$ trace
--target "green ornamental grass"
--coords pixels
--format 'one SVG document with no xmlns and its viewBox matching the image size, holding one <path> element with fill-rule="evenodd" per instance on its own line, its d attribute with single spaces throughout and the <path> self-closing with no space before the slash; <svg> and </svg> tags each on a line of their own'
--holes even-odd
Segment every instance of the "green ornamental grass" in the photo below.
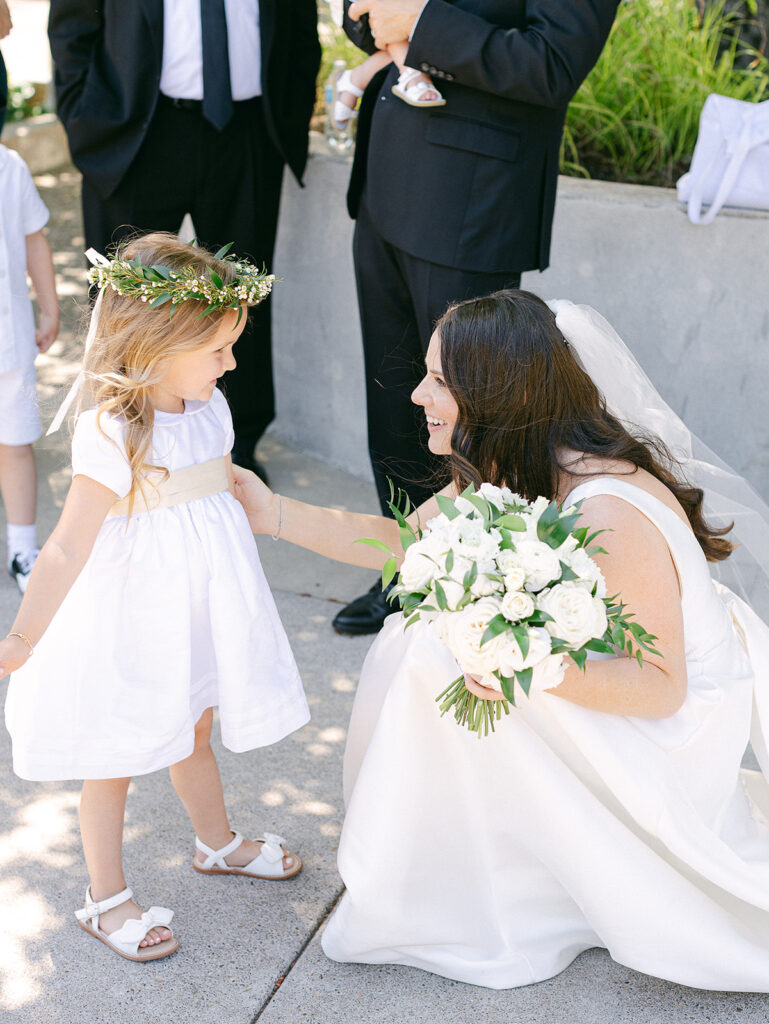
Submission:
<svg viewBox="0 0 769 1024">
<path fill-rule="evenodd" d="M 739 20 L 725 12 L 723 3 L 710 4 L 703 12 L 694 0 L 624 0 L 601 58 L 576 95 L 568 111 L 562 149 L 561 170 L 564 174 L 672 187 L 679 175 L 688 169 L 697 136 L 700 112 L 709 93 L 717 93 L 757 103 L 769 95 L 768 65 L 765 57 L 752 51 L 747 69 L 734 68 L 735 55 L 746 50 L 738 41 Z"/>
</svg>

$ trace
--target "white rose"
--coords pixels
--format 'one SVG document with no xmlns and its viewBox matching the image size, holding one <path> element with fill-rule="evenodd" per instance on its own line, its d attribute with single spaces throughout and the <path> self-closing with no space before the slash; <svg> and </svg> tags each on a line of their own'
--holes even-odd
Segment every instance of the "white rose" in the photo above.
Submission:
<svg viewBox="0 0 769 1024">
<path fill-rule="evenodd" d="M 465 595 L 465 589 L 462 583 L 450 578 L 441 578 L 439 582 L 446 598 L 447 607 L 449 611 L 455 611 L 459 603 Z M 434 603 L 437 605 L 437 598 Z"/>
<path fill-rule="evenodd" d="M 467 573 L 472 567 L 472 561 L 465 557 L 455 554 L 453 562 L 452 569 L 446 573 L 446 577 L 458 583 L 462 584 Z"/>
<path fill-rule="evenodd" d="M 518 566 L 514 566 L 504 573 L 504 586 L 506 591 L 514 592 L 522 590 L 524 586 L 526 577 L 523 569 Z"/>
<path fill-rule="evenodd" d="M 526 500 L 520 495 L 512 491 L 506 487 L 501 487 L 501 494 L 506 506 L 516 505 L 517 506 L 526 506 L 527 504 Z"/>
<path fill-rule="evenodd" d="M 400 571 L 400 584 L 408 592 L 423 590 L 428 587 L 437 573 L 438 568 L 434 561 L 420 550 L 418 544 L 414 544 L 406 551 Z"/>
<path fill-rule="evenodd" d="M 512 676 L 515 672 L 534 667 L 544 659 L 550 656 L 551 650 L 551 642 L 549 634 L 541 628 L 528 628 L 529 646 L 525 659 L 522 654 L 519 646 L 512 633 L 502 634 L 505 641 L 499 653 L 499 667 L 502 674 L 506 676 Z"/>
<path fill-rule="evenodd" d="M 425 533 L 420 543 L 426 544 L 430 550 L 444 555 L 457 541 L 459 536 L 459 531 L 455 523 L 442 513 L 425 524 Z"/>
<path fill-rule="evenodd" d="M 573 583 L 557 584 L 547 592 L 539 596 L 537 602 L 538 607 L 552 616 L 552 621 L 546 622 L 546 628 L 549 633 L 576 648 L 580 647 L 590 639 L 602 637 L 607 627 L 606 609 L 602 600 L 593 597 L 583 586 Z"/>
<path fill-rule="evenodd" d="M 501 601 L 500 608 L 502 614 L 509 620 L 514 622 L 529 617 L 535 611 L 535 604 L 530 595 L 518 590 L 507 591 Z"/>
<path fill-rule="evenodd" d="M 474 517 L 480 514 L 473 504 L 464 497 L 460 496 L 456 498 L 454 503 L 457 510 L 464 516 L 470 516 Z M 457 522 L 456 519 L 451 522 Z"/>
<path fill-rule="evenodd" d="M 479 489 L 479 494 L 493 505 L 500 511 L 504 511 L 504 497 L 501 489 L 489 483 L 482 483 Z"/>
<path fill-rule="evenodd" d="M 501 582 L 489 579 L 487 575 L 480 572 L 471 586 L 470 590 L 473 597 L 478 598 L 489 596 L 501 592 L 503 588 Z"/>
<path fill-rule="evenodd" d="M 452 613 L 446 625 L 445 641 L 459 664 L 463 672 L 480 677 L 484 676 L 494 671 L 498 666 L 500 649 L 504 641 L 503 635 L 498 635 L 481 646 L 481 641 L 490 621 L 499 613 L 499 602 L 491 597 L 485 597 L 467 607 L 460 612 Z"/>
<path fill-rule="evenodd" d="M 580 577 L 580 581 L 571 581 L 583 583 L 588 590 L 592 590 L 593 586 L 597 584 L 596 595 L 600 598 L 606 597 L 606 584 L 600 569 L 583 548 L 578 548 L 561 560 L 567 565 Z"/>
<path fill-rule="evenodd" d="M 516 543 L 515 560 L 516 565 L 523 570 L 526 576 L 526 582 L 525 586 L 528 591 L 539 591 L 548 583 L 561 577 L 561 570 L 558 557 L 554 550 L 539 540 L 526 539 Z"/>
<path fill-rule="evenodd" d="M 439 640 L 445 643 L 447 639 L 448 627 L 450 621 L 454 613 L 445 611 L 436 614 L 432 613 L 430 619 L 434 633 Z"/>
<path fill-rule="evenodd" d="M 509 549 L 505 549 L 500 551 L 497 557 L 497 565 L 500 571 L 503 575 L 508 573 L 512 570 L 517 567 L 514 550 Z"/>
<path fill-rule="evenodd" d="M 533 670 L 531 684 L 530 693 L 539 692 L 557 687 L 563 680 L 566 667 L 564 655 L 559 654 L 551 654 L 536 665 Z"/>
</svg>

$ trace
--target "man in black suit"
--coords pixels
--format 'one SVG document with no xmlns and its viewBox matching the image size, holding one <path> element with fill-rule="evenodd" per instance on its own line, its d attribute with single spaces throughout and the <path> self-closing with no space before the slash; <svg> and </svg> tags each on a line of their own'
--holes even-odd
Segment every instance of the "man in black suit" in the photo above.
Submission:
<svg viewBox="0 0 769 1024">
<path fill-rule="evenodd" d="M 271 267 L 284 163 L 301 180 L 307 157 L 309 119 L 313 108 L 320 55 L 315 0 L 51 0 L 49 25 L 59 114 L 67 132 L 73 160 L 83 174 L 83 208 L 86 244 L 101 252 L 136 229 L 177 231 L 185 214 L 190 212 L 200 244 L 215 249 L 232 241 L 234 253 Z M 269 301 L 249 310 L 249 322 L 237 348 L 238 368 L 224 379 L 232 410 L 236 437 L 233 459 L 241 465 L 255 469 L 254 447 L 274 415 Z"/>
<path fill-rule="evenodd" d="M 619 0 L 359 0 L 348 8 L 345 25 L 349 37 L 368 53 L 397 40 L 410 39 L 406 65 L 428 73 L 446 98 L 445 107 L 421 110 L 403 103 L 390 92 L 399 72 L 393 64 L 371 81 L 361 101 L 356 150 L 347 205 L 356 222 L 354 254 L 365 361 L 370 454 L 380 502 L 387 515 L 388 476 L 418 504 L 434 491 L 436 469 L 423 439 L 424 415 L 411 404 L 410 394 L 425 369 L 423 359 L 434 323 L 451 302 L 519 285 L 522 271 L 547 268 L 563 125 L 568 103 L 600 55 L 614 18 Z M 377 585 L 349 605 L 333 621 L 339 632 L 377 632 L 390 609 Z"/>
</svg>

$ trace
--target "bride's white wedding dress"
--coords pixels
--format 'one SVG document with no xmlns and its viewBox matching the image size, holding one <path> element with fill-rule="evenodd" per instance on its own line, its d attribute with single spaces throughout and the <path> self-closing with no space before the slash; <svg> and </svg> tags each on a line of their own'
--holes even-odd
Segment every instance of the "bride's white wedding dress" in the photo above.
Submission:
<svg viewBox="0 0 769 1024">
<path fill-rule="evenodd" d="M 339 850 L 339 868 L 347 889 L 325 932 L 322 947 L 333 960 L 411 965 L 465 982 L 499 988 L 523 985 L 553 977 L 588 947 L 605 947 L 616 961 L 651 975 L 704 989 L 769 991 L 769 786 L 761 773 L 740 770 L 748 738 L 769 775 L 765 738 L 769 732 L 769 630 L 745 604 L 712 581 L 701 549 L 685 523 L 662 502 L 629 482 L 603 477 L 578 486 L 568 500 L 609 493 L 629 501 L 648 517 L 666 538 L 681 582 L 689 686 L 685 703 L 673 717 L 660 720 L 616 716 L 586 709 L 546 692 L 522 699 L 493 735 L 481 739 L 438 713 L 435 698 L 457 673 L 456 662 L 428 625 L 418 622 L 404 633 L 402 616 L 391 616 L 366 659 L 351 721 L 345 764 L 347 813 Z"/>
</svg>

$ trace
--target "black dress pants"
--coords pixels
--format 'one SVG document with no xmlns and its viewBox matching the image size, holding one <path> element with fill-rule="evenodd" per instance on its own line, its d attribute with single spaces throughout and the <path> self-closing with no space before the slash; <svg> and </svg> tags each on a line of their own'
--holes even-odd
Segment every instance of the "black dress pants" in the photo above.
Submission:
<svg viewBox="0 0 769 1024">
<path fill-rule="evenodd" d="M 425 373 L 424 358 L 435 323 L 452 302 L 485 295 L 500 289 L 520 286 L 520 272 L 475 272 L 435 264 L 416 258 L 386 242 L 374 226 L 365 203 L 361 203 L 354 236 L 353 250 L 364 351 L 369 449 L 380 505 L 387 516 L 390 491 L 388 476 L 418 506 L 447 482 L 445 461 L 429 453 L 424 412 L 411 401 L 410 395 Z"/>
<path fill-rule="evenodd" d="M 232 241 L 232 252 L 270 269 L 272 265 L 284 161 L 268 137 L 260 98 L 235 103 L 233 117 L 223 132 L 219 132 L 203 118 L 201 110 L 179 107 L 161 96 L 142 145 L 117 190 L 108 199 L 102 199 L 87 179 L 83 181 L 83 207 L 86 245 L 101 252 L 133 233 L 160 230 L 177 232 L 185 213 L 191 214 L 199 244 L 214 251 Z M 272 370 L 270 305 L 269 298 L 250 310 L 247 325 L 234 350 L 237 367 L 223 378 L 223 387 L 232 409 L 237 450 L 249 454 L 275 414 Z"/>
</svg>

